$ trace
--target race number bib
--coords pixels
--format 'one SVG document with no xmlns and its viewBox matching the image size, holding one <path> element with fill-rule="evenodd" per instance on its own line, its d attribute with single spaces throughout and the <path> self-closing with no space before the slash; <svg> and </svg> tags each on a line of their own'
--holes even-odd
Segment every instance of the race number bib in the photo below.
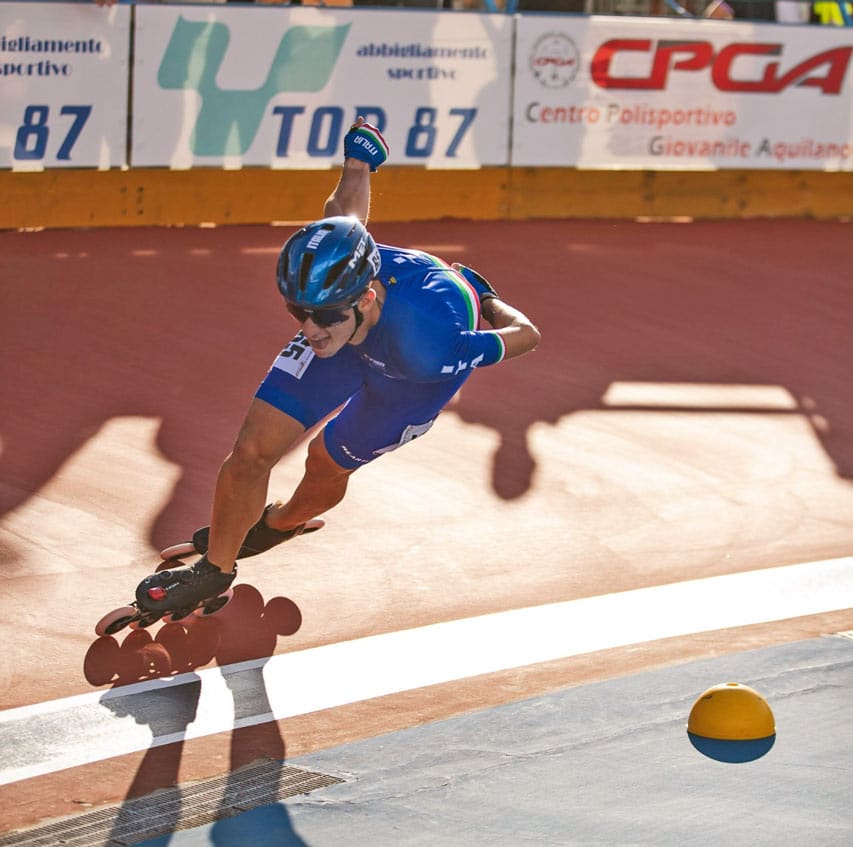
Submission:
<svg viewBox="0 0 853 847">
<path fill-rule="evenodd" d="M 273 367 L 288 374 L 296 379 L 300 379 L 313 359 L 315 355 L 304 335 L 300 332 L 294 338 L 281 352 L 273 364 Z"/>
</svg>

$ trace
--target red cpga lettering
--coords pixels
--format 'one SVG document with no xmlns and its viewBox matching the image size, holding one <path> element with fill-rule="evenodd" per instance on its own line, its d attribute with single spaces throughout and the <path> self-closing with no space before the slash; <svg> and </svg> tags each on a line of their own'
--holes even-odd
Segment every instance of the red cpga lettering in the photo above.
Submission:
<svg viewBox="0 0 853 847">
<path fill-rule="evenodd" d="M 773 61 L 766 64 L 761 80 L 739 80 L 732 77 L 732 66 L 736 58 L 743 55 L 782 55 L 782 44 L 760 44 L 736 43 L 724 47 L 719 53 L 713 64 L 712 77 L 715 86 L 721 91 L 777 93 L 791 86 L 820 88 L 825 94 L 839 94 L 843 86 L 853 47 L 841 47 L 828 50 L 802 61 L 779 77 L 779 62 Z M 810 72 L 824 66 L 828 66 L 824 76 L 807 76 Z"/>
<path fill-rule="evenodd" d="M 542 68 L 550 66 L 554 66 L 559 68 L 575 66 L 576 61 L 573 57 L 553 56 L 541 56 L 533 59 L 532 64 L 537 68 Z"/>
<path fill-rule="evenodd" d="M 657 43 L 652 63 L 651 72 L 648 77 L 615 77 L 610 74 L 610 66 L 614 56 L 619 52 L 628 51 L 648 52 L 654 46 L 650 39 L 612 39 L 601 45 L 593 56 L 591 71 L 593 80 L 602 88 L 657 90 L 665 89 L 668 76 L 670 70 L 700 70 L 709 66 L 713 59 L 713 48 L 709 42 L 699 41 L 661 41 Z M 673 56 L 680 54 L 687 54 L 685 58 L 673 62 Z"/>
<path fill-rule="evenodd" d="M 711 68 L 711 81 L 718 90 L 736 92 L 776 93 L 793 86 L 818 88 L 825 94 L 837 95 L 841 93 L 849 64 L 853 46 L 835 48 L 821 52 L 799 63 L 786 72 L 780 74 L 780 63 L 772 60 L 766 64 L 759 79 L 734 79 L 733 66 L 737 58 L 743 56 L 781 56 L 783 45 L 770 43 L 733 43 L 724 47 L 715 55 L 712 44 L 704 41 L 660 41 L 656 44 L 649 39 L 613 39 L 601 44 L 593 58 L 591 68 L 592 78 L 601 88 L 647 90 L 662 90 L 666 88 L 670 71 L 695 71 Z M 654 49 L 649 76 L 643 77 L 615 76 L 609 71 L 615 55 L 622 51 L 649 52 Z M 824 65 L 827 69 L 823 75 L 812 74 Z"/>
</svg>

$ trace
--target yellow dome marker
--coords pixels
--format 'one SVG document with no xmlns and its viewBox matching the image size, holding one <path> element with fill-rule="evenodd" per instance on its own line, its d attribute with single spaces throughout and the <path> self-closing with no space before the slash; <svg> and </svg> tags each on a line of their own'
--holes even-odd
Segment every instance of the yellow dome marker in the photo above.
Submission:
<svg viewBox="0 0 853 847">
<path fill-rule="evenodd" d="M 694 747 L 705 755 L 719 761 L 735 763 L 753 761 L 768 752 L 775 742 L 775 720 L 772 710 L 766 701 L 757 691 L 743 684 L 732 682 L 714 686 L 705 691 L 698 699 L 691 710 L 687 727 L 688 736 Z"/>
</svg>

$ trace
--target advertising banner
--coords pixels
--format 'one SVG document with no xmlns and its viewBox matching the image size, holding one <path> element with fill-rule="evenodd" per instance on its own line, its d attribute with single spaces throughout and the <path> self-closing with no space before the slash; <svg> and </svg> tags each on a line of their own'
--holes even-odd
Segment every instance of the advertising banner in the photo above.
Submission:
<svg viewBox="0 0 853 847">
<path fill-rule="evenodd" d="M 327 168 L 341 161 L 343 136 L 358 114 L 379 127 L 390 145 L 392 163 L 447 168 L 467 168 L 508 163 L 512 17 L 412 10 L 251 7 L 142 6 L 136 8 L 132 135 L 132 165 L 183 168 L 202 166 L 238 167 L 246 165 L 301 169 Z"/>
<path fill-rule="evenodd" d="M 99 8 L 96 4 L 0 3 L 0 168 L 19 170 L 40 170 L 47 167 L 94 167 L 103 169 L 126 164 L 127 136 L 128 64 L 130 44 L 130 11 L 128 7 Z"/>
<path fill-rule="evenodd" d="M 742 24 L 724 21 L 533 16 L 518 18 L 512 163 L 519 166 L 573 166 L 600 169 L 782 169 L 853 170 L 853 91 L 851 87 L 853 36 L 844 28 Z"/>
</svg>

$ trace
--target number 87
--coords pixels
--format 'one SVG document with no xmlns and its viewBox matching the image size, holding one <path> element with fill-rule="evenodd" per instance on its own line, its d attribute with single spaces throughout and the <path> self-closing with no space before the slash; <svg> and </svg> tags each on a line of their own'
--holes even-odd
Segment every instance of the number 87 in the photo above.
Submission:
<svg viewBox="0 0 853 847">
<path fill-rule="evenodd" d="M 405 151 L 406 156 L 422 158 L 430 157 L 433 153 L 437 132 L 436 120 L 438 112 L 434 107 L 421 107 L 416 110 L 414 122 L 407 135 Z M 477 108 L 451 108 L 448 113 L 452 116 L 461 118 L 460 124 L 449 144 L 444 155 L 449 158 L 455 157 L 460 143 L 463 137 L 477 115 Z"/>
<path fill-rule="evenodd" d="M 26 107 L 22 124 L 17 131 L 13 158 L 17 160 L 39 160 L 44 158 L 49 135 L 48 121 L 50 108 L 46 105 L 31 105 Z M 56 155 L 56 160 L 70 160 L 71 151 L 92 111 L 92 105 L 68 106 L 61 107 L 60 115 L 72 115 L 74 119 Z"/>
</svg>

